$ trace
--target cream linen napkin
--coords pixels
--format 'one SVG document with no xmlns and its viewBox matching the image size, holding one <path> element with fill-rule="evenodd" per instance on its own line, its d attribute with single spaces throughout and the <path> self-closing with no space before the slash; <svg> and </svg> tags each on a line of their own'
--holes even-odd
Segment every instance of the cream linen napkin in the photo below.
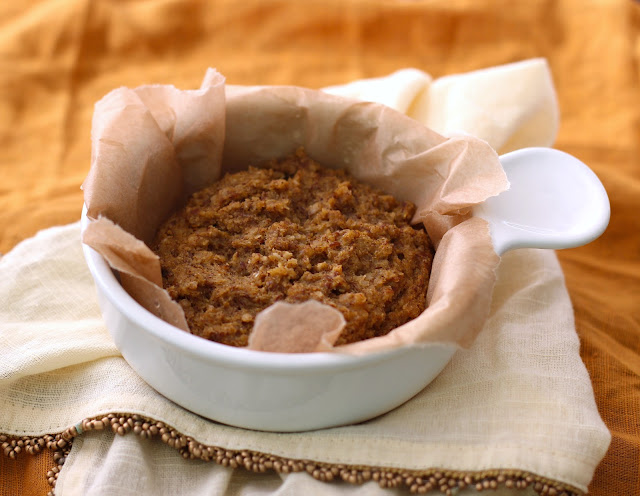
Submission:
<svg viewBox="0 0 640 496">
<path fill-rule="evenodd" d="M 506 254 L 500 264 L 490 319 L 471 349 L 459 351 L 442 374 L 420 394 L 393 412 L 362 424 L 299 434 L 259 433 L 216 424 L 188 412 L 163 398 L 138 378 L 119 355 L 101 321 L 90 276 L 82 258 L 78 224 L 45 230 L 17 247 L 0 260 L 0 400 L 0 432 L 15 436 L 39 436 L 82 425 L 83 419 L 100 418 L 109 413 L 137 414 L 162 422 L 198 442 L 193 449 L 182 448 L 184 455 L 200 453 L 202 445 L 219 447 L 246 460 L 246 450 L 291 460 L 303 460 L 322 477 L 328 464 L 346 466 L 344 473 L 367 478 L 367 467 L 383 467 L 400 482 L 409 486 L 420 482 L 402 474 L 409 471 L 427 475 L 438 468 L 451 475 L 468 474 L 472 481 L 499 482 L 498 469 L 508 478 L 524 471 L 536 480 L 578 492 L 586 490 L 594 470 L 608 447 L 610 436 L 597 411 L 589 377 L 581 361 L 571 306 L 557 259 L 552 251 L 522 250 Z M 374 495 L 379 483 L 371 481 L 362 486 L 320 483 L 304 472 L 286 475 L 260 474 L 182 458 L 178 451 L 158 441 L 131 435 L 120 437 L 105 431 L 89 431 L 76 437 L 70 454 L 59 476 L 56 494 L 265 494 L 323 494 L 343 492 Z M 358 85 L 362 88 L 382 88 L 359 97 L 374 100 L 381 95 L 410 113 L 419 107 L 423 115 L 432 115 L 423 102 L 431 100 L 431 91 L 439 92 L 438 103 L 446 108 L 439 115 L 440 132 L 472 132 L 501 150 L 510 143 L 550 145 L 558 120 L 551 79 L 545 61 L 533 60 L 509 66 L 431 81 L 428 76 L 414 70 Z M 468 95 L 466 102 L 455 111 L 489 118 L 496 125 L 468 129 L 460 115 L 449 115 L 448 92 Z M 545 142 L 538 126 L 554 130 Z M 476 85 L 485 88 L 479 95 L 465 90 Z M 355 91 L 352 85 L 330 91 Z M 220 455 L 220 461 L 235 463 L 234 459 Z"/>
<path fill-rule="evenodd" d="M 464 74 L 447 76 L 432 80 L 429 75 L 417 69 L 402 69 L 386 77 L 361 80 L 344 85 L 325 88 L 328 93 L 385 104 L 416 119 L 442 135 L 470 134 L 486 141 L 501 154 L 521 148 L 535 146 L 552 146 L 558 129 L 558 107 L 552 78 L 545 59 L 532 59 Z"/>
</svg>

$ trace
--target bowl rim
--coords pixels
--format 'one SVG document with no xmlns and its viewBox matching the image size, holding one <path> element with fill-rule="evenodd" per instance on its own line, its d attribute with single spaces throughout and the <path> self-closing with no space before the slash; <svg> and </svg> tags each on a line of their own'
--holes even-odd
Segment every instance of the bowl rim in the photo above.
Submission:
<svg viewBox="0 0 640 496">
<path fill-rule="evenodd" d="M 400 355 L 418 349 L 430 348 L 443 350 L 456 348 L 452 344 L 440 343 L 431 343 L 400 347 L 358 355 L 336 352 L 290 353 L 267 352 L 235 347 L 211 341 L 184 331 L 166 322 L 144 308 L 129 295 L 120 284 L 111 268 L 101 254 L 82 242 L 83 252 L 89 269 L 98 288 L 116 309 L 152 337 L 170 346 L 181 350 L 194 358 L 206 361 L 214 361 L 219 365 L 224 365 L 231 368 L 254 369 L 285 372 L 316 373 L 321 371 L 334 372 L 356 368 L 396 358 Z M 90 221 L 86 214 L 86 206 L 84 206 L 81 217 L 81 232 L 85 229 Z"/>
</svg>

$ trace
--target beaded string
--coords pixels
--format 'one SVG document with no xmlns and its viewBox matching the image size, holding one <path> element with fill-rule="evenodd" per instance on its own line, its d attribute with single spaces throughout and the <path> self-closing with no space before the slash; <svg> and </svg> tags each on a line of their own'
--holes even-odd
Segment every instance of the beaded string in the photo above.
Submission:
<svg viewBox="0 0 640 496">
<path fill-rule="evenodd" d="M 71 449 L 73 438 L 85 432 L 93 430 L 98 431 L 110 428 L 115 434 L 123 436 L 131 432 L 145 439 L 157 438 L 180 453 L 186 459 L 196 459 L 214 462 L 225 467 L 241 468 L 261 474 L 271 469 L 279 473 L 306 472 L 316 479 L 325 482 L 341 480 L 354 484 L 361 484 L 371 480 L 375 481 L 383 488 L 405 487 L 413 494 L 424 494 L 434 489 L 447 496 L 452 496 L 462 489 L 470 486 L 478 491 L 495 490 L 501 487 L 524 490 L 530 487 L 541 496 L 582 496 L 583 492 L 571 486 L 520 470 L 492 470 L 476 472 L 451 471 L 435 468 L 421 471 L 359 466 L 290 459 L 247 450 L 234 450 L 204 445 L 160 421 L 155 421 L 136 414 L 110 414 L 84 420 L 61 433 L 36 437 L 14 437 L 0 434 L 0 445 L 5 456 L 14 459 L 23 452 L 34 455 L 45 449 L 52 450 L 56 466 L 47 472 L 47 480 L 52 489 L 47 496 L 54 496 L 58 475 Z"/>
</svg>

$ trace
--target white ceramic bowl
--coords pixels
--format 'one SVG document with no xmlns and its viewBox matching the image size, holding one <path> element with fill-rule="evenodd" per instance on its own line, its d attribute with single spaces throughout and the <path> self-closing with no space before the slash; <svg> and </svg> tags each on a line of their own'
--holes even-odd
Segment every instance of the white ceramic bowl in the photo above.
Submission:
<svg viewBox="0 0 640 496">
<path fill-rule="evenodd" d="M 237 348 L 209 341 L 180 330 L 161 320 L 142 307 L 123 289 L 112 271 L 100 254 L 84 244 L 85 257 L 96 284 L 99 303 L 108 329 L 126 361 L 153 388 L 176 403 L 207 418 L 231 425 L 252 429 L 274 431 L 302 431 L 359 422 L 387 412 L 411 398 L 435 377 L 449 361 L 456 349 L 452 346 L 438 346 L 407 348 L 359 357 L 330 353 L 288 354 L 260 352 Z"/>
<path fill-rule="evenodd" d="M 126 361 L 151 386 L 166 397 L 185 408 L 209 419 L 240 427 L 268 431 L 303 431 L 360 422 L 387 412 L 411 398 L 431 382 L 449 362 L 456 349 L 453 345 L 414 346 L 362 356 L 353 356 L 333 353 L 289 354 L 259 352 L 218 344 L 177 329 L 148 312 L 123 290 L 112 270 L 98 253 L 84 244 L 84 254 L 96 284 L 99 303 L 108 329 Z M 519 185 L 489 201 L 473 213 L 489 221 L 496 250 L 500 253 L 514 247 L 537 246 L 551 248 L 562 248 L 586 243 L 603 233 L 609 218 L 609 204 L 604 189 L 592 172 L 573 157 L 549 149 L 531 149 L 500 157 L 508 176 Z M 549 176 L 534 182 L 547 193 L 551 184 L 563 184 L 552 196 L 551 200 L 562 200 L 556 209 L 548 195 L 529 187 L 527 171 L 539 178 L 542 172 Z M 531 208 L 531 202 L 544 201 L 544 207 Z M 539 168 L 540 159 L 552 166 Z M 569 223 L 557 221 L 568 217 L 572 218 Z M 83 211 L 83 226 L 89 221 Z M 567 208 L 569 212 L 561 213 L 557 208 Z M 523 218 L 517 217 L 520 204 Z"/>
</svg>

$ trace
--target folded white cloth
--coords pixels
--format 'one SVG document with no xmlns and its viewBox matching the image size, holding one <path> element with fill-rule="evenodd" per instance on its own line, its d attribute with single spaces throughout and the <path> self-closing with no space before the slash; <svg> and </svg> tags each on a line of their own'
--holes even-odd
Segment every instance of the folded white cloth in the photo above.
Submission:
<svg viewBox="0 0 640 496">
<path fill-rule="evenodd" d="M 483 70 L 433 79 L 427 74 L 417 69 L 403 69 L 385 77 L 360 80 L 345 85 L 329 87 L 325 91 L 338 95 L 381 103 L 389 106 L 414 118 L 443 135 L 468 134 L 482 138 L 501 154 L 521 148 L 533 146 L 551 146 L 557 134 L 559 121 L 557 101 L 550 72 L 544 59 L 534 59 Z"/>
<path fill-rule="evenodd" d="M 218 496 L 222 495 L 247 496 L 267 495 L 272 496 L 407 496 L 407 488 L 381 488 L 377 482 L 371 480 L 360 485 L 353 485 L 339 480 L 328 484 L 315 479 L 305 472 L 284 474 L 273 471 L 258 475 L 242 469 L 233 469 L 213 463 L 183 459 L 171 448 L 163 444 L 142 439 L 136 436 L 118 436 L 108 432 L 97 435 L 93 433 L 79 438 L 74 443 L 74 451 L 63 471 L 56 487 L 56 495 L 69 494 L 100 496 L 137 496 L 141 495 L 170 496 L 181 495 Z M 490 496 L 538 496 L 532 485 L 525 489 L 510 489 L 503 486 L 489 492 Z M 455 496 L 470 496 L 480 494 L 474 487 L 467 487 L 457 492 Z M 442 494 L 439 489 L 429 493 Z M 123 474 L 121 479 L 113 474 Z"/>
<path fill-rule="evenodd" d="M 174 405 L 145 384 L 120 356 L 101 320 L 92 281 L 82 256 L 78 224 L 45 230 L 17 247 L 0 260 L 0 405 L 0 432 L 16 436 L 36 436 L 57 432 L 112 412 L 141 415 L 162 422 L 203 445 L 223 448 L 229 452 L 254 451 L 286 460 L 309 460 L 309 467 L 344 465 L 361 471 L 383 467 L 395 475 L 410 471 L 427 474 L 432 469 L 444 469 L 462 480 L 464 475 L 493 477 L 501 470 L 506 475 L 530 474 L 535 481 L 576 492 L 585 491 L 610 441 L 610 434 L 598 414 L 588 373 L 581 361 L 571 305 L 555 253 L 542 250 L 520 250 L 506 254 L 500 264 L 490 319 L 471 349 L 459 351 L 441 375 L 413 399 L 390 413 L 362 424 L 305 433 L 284 434 L 254 432 L 213 423 Z M 179 452 L 158 441 L 131 434 L 115 438 L 110 431 L 91 431 L 78 435 L 56 485 L 57 495 L 90 494 L 333 494 L 341 492 L 360 494 L 393 493 L 393 489 L 380 490 L 377 482 L 369 481 L 364 486 L 319 482 L 305 472 L 283 476 L 273 472 L 260 474 L 195 460 L 184 460 Z M 474 88 L 473 81 L 484 81 L 485 92 L 474 97 L 491 107 L 497 126 L 455 129 L 500 143 L 552 144 L 526 126 L 553 128 L 557 123 L 557 112 L 547 110 L 554 97 L 545 61 L 535 60 L 454 77 L 441 86 L 440 104 L 447 100 L 445 88 Z M 411 109 L 439 84 L 414 71 L 332 91 L 361 92 L 377 85 L 392 88 L 405 83 L 406 94 L 385 92 L 386 101 Z M 524 113 L 501 108 L 515 105 L 508 88 L 532 86 L 515 104 L 530 109 Z M 449 116 L 450 130 L 466 121 L 460 116 Z M 462 106 L 457 110 L 473 114 L 477 109 Z M 428 84 L 416 90 L 419 80 Z"/>
</svg>

